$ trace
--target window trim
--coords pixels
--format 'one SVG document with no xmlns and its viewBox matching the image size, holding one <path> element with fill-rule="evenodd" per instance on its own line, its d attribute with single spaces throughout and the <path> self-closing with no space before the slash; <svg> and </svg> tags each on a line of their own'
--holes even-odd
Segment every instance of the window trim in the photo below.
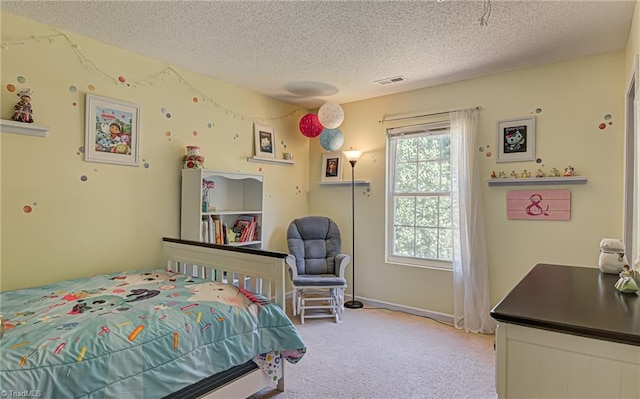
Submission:
<svg viewBox="0 0 640 399">
<path fill-rule="evenodd" d="M 405 136 L 413 136 L 418 137 L 442 134 L 444 130 L 450 131 L 450 121 L 441 121 L 439 122 L 427 123 L 391 128 L 387 129 L 386 158 L 387 158 L 385 189 L 385 263 L 414 267 L 442 270 L 453 270 L 453 262 L 434 259 L 428 259 L 393 255 L 391 252 L 392 247 L 393 233 L 393 198 L 392 183 L 396 177 L 394 175 L 396 162 L 395 153 L 392 149 L 392 140 Z"/>
</svg>

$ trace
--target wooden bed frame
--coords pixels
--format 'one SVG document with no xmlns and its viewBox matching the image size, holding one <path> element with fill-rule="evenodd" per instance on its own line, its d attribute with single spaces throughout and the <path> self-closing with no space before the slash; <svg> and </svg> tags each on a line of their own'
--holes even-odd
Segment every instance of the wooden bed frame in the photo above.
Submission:
<svg viewBox="0 0 640 399">
<path fill-rule="evenodd" d="M 288 255 L 284 253 L 238 247 L 225 246 L 177 239 L 164 238 L 162 251 L 164 264 L 168 270 L 210 280 L 229 282 L 231 276 L 236 285 L 269 298 L 274 303 L 286 311 L 285 294 L 285 274 L 286 268 L 285 259 Z M 259 369 L 255 369 L 222 385 L 205 394 L 197 393 L 194 397 L 210 399 L 219 398 L 245 398 L 266 387 L 271 387 L 281 391 L 285 390 L 284 375 L 284 362 L 282 362 L 282 377 L 276 384 L 263 372 Z M 188 395 L 184 396 L 179 397 L 193 397 Z"/>
</svg>

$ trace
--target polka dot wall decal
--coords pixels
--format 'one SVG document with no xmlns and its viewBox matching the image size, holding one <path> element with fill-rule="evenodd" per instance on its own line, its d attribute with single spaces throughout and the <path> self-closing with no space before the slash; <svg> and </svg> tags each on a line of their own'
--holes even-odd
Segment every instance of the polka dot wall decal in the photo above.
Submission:
<svg viewBox="0 0 640 399">
<path fill-rule="evenodd" d="M 166 131 L 165 134 L 166 137 L 170 137 L 172 133 L 170 132 L 172 131 Z"/>
<path fill-rule="evenodd" d="M 72 85 L 70 86 L 69 87 L 69 91 L 73 93 L 77 92 L 77 87 L 73 85 Z"/>
<path fill-rule="evenodd" d="M 13 84 L 7 84 L 7 86 L 6 87 L 9 92 L 13 92 L 17 89 L 16 88 Z"/>
<path fill-rule="evenodd" d="M 488 149 L 489 147 L 490 149 L 490 145 L 488 143 L 485 147 Z"/>
<path fill-rule="evenodd" d="M 208 128 L 210 128 L 214 125 L 210 122 L 208 122 L 207 125 Z"/>
<path fill-rule="evenodd" d="M 147 169 L 150 167 L 149 163 L 145 162 L 144 164 L 144 168 Z"/>
<path fill-rule="evenodd" d="M 599 125 L 599 129 L 602 130 L 604 130 L 606 128 L 606 124 L 604 123 L 600 123 Z"/>
<path fill-rule="evenodd" d="M 239 138 L 239 133 L 235 133 L 233 139 L 234 137 L 234 140 L 238 138 Z"/>
<path fill-rule="evenodd" d="M 31 213 L 33 209 L 32 208 L 31 206 L 27 205 L 26 204 L 23 208 L 23 211 L 26 213 Z"/>
<path fill-rule="evenodd" d="M 98 171 L 97 167 L 95 170 L 94 168 L 94 172 L 98 172 Z"/>
<path fill-rule="evenodd" d="M 490 151 L 488 151 L 485 153 L 486 157 L 490 157 L 492 156 L 492 152 Z"/>
<path fill-rule="evenodd" d="M 38 203 L 37 202 L 33 202 L 33 206 L 38 206 Z"/>
<path fill-rule="evenodd" d="M 260 166 L 258 169 L 259 172 L 262 172 L 263 170 L 262 166 L 261 168 Z"/>
<path fill-rule="evenodd" d="M 19 76 L 15 79 L 20 83 L 24 83 L 26 82 L 26 78 L 23 76 Z"/>
<path fill-rule="evenodd" d="M 160 109 L 160 112 L 163 114 L 165 114 L 167 111 L 164 107 Z"/>
<path fill-rule="evenodd" d="M 93 91 L 95 90 L 95 86 L 91 84 L 89 86 L 88 84 L 88 89 L 89 91 Z"/>
<path fill-rule="evenodd" d="M 82 175 L 80 178 L 80 179 L 82 182 L 86 182 L 88 179 L 89 178 L 85 175 Z"/>
<path fill-rule="evenodd" d="M 613 125 L 613 121 L 612 123 L 610 120 L 609 125 Z"/>
<path fill-rule="evenodd" d="M 606 119 L 607 121 L 612 119 L 612 116 L 610 114 L 606 114 L 604 117 L 605 121 Z"/>
<path fill-rule="evenodd" d="M 198 135 L 198 132 L 194 130 L 192 133 L 194 137 Z"/>
<path fill-rule="evenodd" d="M 484 147 L 479 147 L 478 151 L 479 149 L 479 152 L 484 152 Z"/>
<path fill-rule="evenodd" d="M 537 158 L 536 161 L 536 163 L 541 164 L 542 163 L 542 159 L 541 158 Z"/>
<path fill-rule="evenodd" d="M 118 79 L 121 83 L 124 83 L 126 80 L 124 76 L 119 76 Z"/>
<path fill-rule="evenodd" d="M 193 97 L 193 99 L 192 99 L 194 103 L 198 103 L 199 99 L 197 97 Z"/>
<path fill-rule="evenodd" d="M 76 101 L 75 103 L 74 101 L 72 104 L 73 107 L 76 107 L 77 105 Z"/>
<path fill-rule="evenodd" d="M 540 108 L 536 108 L 535 113 L 539 114 L 542 113 L 542 109 Z"/>
<path fill-rule="evenodd" d="M 167 113 L 165 114 L 166 118 L 171 118 L 171 113 Z"/>
</svg>

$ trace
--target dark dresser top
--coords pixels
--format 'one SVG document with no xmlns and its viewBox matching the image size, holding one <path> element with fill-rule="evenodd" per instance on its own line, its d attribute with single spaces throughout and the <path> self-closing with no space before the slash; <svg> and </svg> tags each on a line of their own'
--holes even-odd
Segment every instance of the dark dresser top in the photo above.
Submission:
<svg viewBox="0 0 640 399">
<path fill-rule="evenodd" d="M 640 346 L 640 297 L 637 293 L 631 294 L 621 293 L 613 287 L 619 276 L 612 274 L 604 274 L 597 268 L 544 264 L 537 264 L 491 311 L 491 316 L 499 321 L 575 335 L 633 345 Z"/>
</svg>

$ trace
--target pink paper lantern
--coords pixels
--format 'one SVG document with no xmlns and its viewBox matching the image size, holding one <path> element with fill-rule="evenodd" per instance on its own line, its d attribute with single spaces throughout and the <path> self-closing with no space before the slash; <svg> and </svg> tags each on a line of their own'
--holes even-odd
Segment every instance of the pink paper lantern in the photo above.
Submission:
<svg viewBox="0 0 640 399">
<path fill-rule="evenodd" d="M 320 122 L 316 114 L 309 113 L 302 117 L 299 123 L 299 128 L 301 132 L 304 136 L 312 138 L 316 137 L 322 133 L 323 127 Z"/>
</svg>

